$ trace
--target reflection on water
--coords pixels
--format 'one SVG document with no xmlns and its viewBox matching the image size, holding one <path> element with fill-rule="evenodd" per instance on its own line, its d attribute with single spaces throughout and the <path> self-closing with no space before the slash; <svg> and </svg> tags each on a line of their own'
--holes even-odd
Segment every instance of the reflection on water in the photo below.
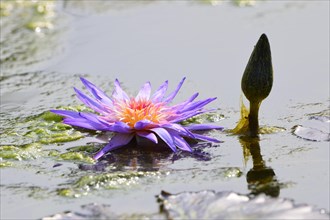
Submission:
<svg viewBox="0 0 330 220">
<path fill-rule="evenodd" d="M 247 161 L 248 157 L 252 156 L 253 163 L 253 167 L 248 172 L 246 177 L 248 185 L 248 188 L 251 192 L 251 194 L 256 195 L 263 193 L 270 196 L 274 197 L 278 197 L 280 193 L 280 185 L 277 180 L 276 175 L 274 171 L 271 167 L 267 167 L 262 157 L 261 152 L 259 141 L 259 138 L 254 138 L 243 136 L 239 138 L 239 140 L 243 148 L 243 152 L 245 161 Z"/>
<path fill-rule="evenodd" d="M 118 171 L 162 171 L 167 170 L 166 165 L 170 163 L 173 163 L 178 160 L 183 159 L 192 158 L 199 161 L 209 161 L 213 158 L 209 153 L 205 152 L 205 148 L 212 147 L 213 143 L 195 143 L 191 144 L 192 152 L 181 151 L 174 153 L 169 149 L 165 143 L 161 141 L 157 144 L 148 145 L 142 144 L 137 141 L 133 139 L 128 145 L 121 148 L 115 150 L 110 153 L 105 155 L 102 159 L 95 164 L 91 165 L 84 164 L 80 164 L 79 167 L 82 170 L 106 171 L 110 171 L 109 168 L 115 167 L 115 169 L 111 169 L 111 172 Z"/>
</svg>

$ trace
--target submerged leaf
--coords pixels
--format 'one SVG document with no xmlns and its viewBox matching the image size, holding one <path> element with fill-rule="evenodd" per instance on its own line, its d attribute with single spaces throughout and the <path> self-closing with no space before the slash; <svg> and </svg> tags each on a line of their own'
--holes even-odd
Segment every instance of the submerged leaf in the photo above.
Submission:
<svg viewBox="0 0 330 220">
<path fill-rule="evenodd" d="M 106 173 L 90 175 L 86 175 L 81 177 L 68 188 L 58 189 L 57 193 L 61 196 L 70 197 L 79 197 L 88 194 L 92 190 L 101 188 L 109 190 L 115 189 L 119 189 L 128 188 L 133 185 L 137 185 L 137 184 L 141 183 L 142 179 L 147 178 L 152 178 L 150 179 L 157 178 L 162 175 L 159 171 L 154 172 L 144 171 L 132 172 L 126 171 L 128 172 L 120 172 Z"/>
<path fill-rule="evenodd" d="M 41 157 L 42 153 L 41 146 L 38 144 L 26 144 L 28 145 L 14 146 L 10 145 L 6 146 L 0 146 L 0 161 L 1 159 L 8 160 L 31 160 Z M 2 162 L 5 163 L 6 163 L 6 161 Z"/>
<path fill-rule="evenodd" d="M 5 162 L 0 162 L 0 168 L 9 167 L 13 166 L 13 163 L 8 161 L 3 161 Z"/>
<path fill-rule="evenodd" d="M 80 152 L 68 152 L 64 153 L 60 155 L 59 156 L 59 160 L 63 160 L 76 161 L 88 163 L 95 163 L 95 162 L 92 158 L 87 156 L 84 154 Z"/>
</svg>

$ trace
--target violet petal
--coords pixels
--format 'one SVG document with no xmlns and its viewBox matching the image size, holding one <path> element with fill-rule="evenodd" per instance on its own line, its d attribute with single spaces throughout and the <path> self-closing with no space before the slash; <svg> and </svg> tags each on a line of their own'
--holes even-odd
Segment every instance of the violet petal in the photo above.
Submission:
<svg viewBox="0 0 330 220">
<path fill-rule="evenodd" d="M 165 92 L 167 91 L 168 85 L 168 81 L 165 81 L 156 91 L 153 95 L 151 99 L 153 103 L 154 102 L 158 102 L 161 101 L 164 96 Z"/>
<path fill-rule="evenodd" d="M 203 107 L 216 99 L 216 97 L 214 98 L 209 98 L 205 100 L 197 101 L 193 103 L 190 103 L 180 110 L 179 109 L 178 113 L 181 113 L 189 111 L 193 111 L 195 110 Z"/>
<path fill-rule="evenodd" d="M 178 117 L 171 118 L 169 121 L 172 123 L 179 122 L 187 119 L 200 114 L 207 112 L 209 112 L 209 110 L 201 110 L 199 111 L 192 111 L 182 114 Z"/>
<path fill-rule="evenodd" d="M 181 125 L 180 124 L 170 123 L 172 124 L 167 124 L 163 125 L 163 127 L 171 129 L 179 133 L 180 135 L 192 138 L 195 138 L 193 133 L 192 133 L 187 129 Z"/>
<path fill-rule="evenodd" d="M 90 121 L 84 118 L 65 118 L 63 121 L 63 123 L 73 126 L 76 126 L 88 129 L 95 130 L 107 131 L 108 129 L 108 127 L 100 123 L 100 124 Z"/>
<path fill-rule="evenodd" d="M 135 99 L 136 101 L 139 100 L 149 100 L 151 91 L 151 86 L 150 82 L 147 82 L 147 84 L 146 82 L 140 90 L 138 94 Z"/>
<path fill-rule="evenodd" d="M 122 133 L 131 133 L 132 131 L 131 127 L 126 124 L 126 123 L 119 121 L 117 122 L 116 122 L 111 126 L 111 130 L 115 132 Z"/>
<path fill-rule="evenodd" d="M 151 130 L 157 134 L 172 150 L 174 152 L 178 151 L 177 150 L 174 144 L 173 138 L 171 136 L 167 130 L 163 128 L 152 128 L 154 129 L 149 129 Z"/>
<path fill-rule="evenodd" d="M 152 124 L 154 124 L 149 120 L 142 120 L 137 122 L 136 122 L 134 126 L 134 127 L 136 130 L 140 130 L 144 129 L 148 126 Z"/>
<path fill-rule="evenodd" d="M 158 143 L 158 139 L 156 135 L 154 133 L 145 131 L 137 131 L 136 133 L 137 135 L 148 139 L 157 144 Z"/>
<path fill-rule="evenodd" d="M 208 141 L 216 143 L 221 143 L 221 141 L 217 140 L 217 139 L 202 135 L 198 134 L 194 134 L 194 135 L 196 138 L 197 139 L 201 140 Z"/>
<path fill-rule="evenodd" d="M 86 105 L 95 111 L 99 112 L 100 113 L 105 113 L 106 111 L 104 107 L 99 103 L 86 95 L 79 90 L 75 88 L 74 89 L 78 98 Z"/>
<path fill-rule="evenodd" d="M 184 77 L 180 82 L 175 90 L 176 91 L 174 91 L 163 101 L 166 103 L 168 103 L 172 101 L 175 97 L 182 86 L 182 85 L 184 82 L 186 78 Z"/>
<path fill-rule="evenodd" d="M 82 82 L 91 94 L 94 95 L 95 98 L 99 100 L 103 103 L 107 105 L 112 105 L 113 103 L 111 99 L 101 90 L 92 83 L 90 82 L 86 79 L 82 77 L 80 77 L 80 78 Z"/>
<path fill-rule="evenodd" d="M 169 131 L 170 134 L 173 138 L 175 145 L 179 148 L 184 151 L 192 152 L 192 149 L 191 149 L 189 144 L 176 132 L 173 132 Z"/>
<path fill-rule="evenodd" d="M 108 144 L 99 151 L 99 152 L 92 158 L 96 160 L 98 159 L 108 152 L 115 149 L 128 144 L 132 139 L 134 136 L 134 134 L 124 134 L 118 133 L 114 135 Z"/>
<path fill-rule="evenodd" d="M 194 94 L 187 100 L 182 103 L 178 104 L 174 106 L 172 106 L 172 109 L 176 109 L 178 110 L 184 108 L 184 106 L 185 106 L 190 103 L 198 97 L 199 93 L 196 93 Z"/>
<path fill-rule="evenodd" d="M 195 130 L 209 130 L 214 129 L 223 130 L 224 127 L 216 125 L 200 124 L 195 124 L 191 125 L 185 126 L 186 129 L 194 131 Z"/>
<path fill-rule="evenodd" d="M 123 89 L 121 88 L 120 83 L 117 78 L 114 83 L 115 87 L 115 89 L 112 95 L 113 95 L 114 98 L 118 100 L 124 100 L 128 101 L 129 99 L 129 97 Z"/>
<path fill-rule="evenodd" d="M 71 118 L 80 118 L 80 116 L 78 112 L 66 110 L 50 110 L 50 112 L 66 117 Z"/>
</svg>

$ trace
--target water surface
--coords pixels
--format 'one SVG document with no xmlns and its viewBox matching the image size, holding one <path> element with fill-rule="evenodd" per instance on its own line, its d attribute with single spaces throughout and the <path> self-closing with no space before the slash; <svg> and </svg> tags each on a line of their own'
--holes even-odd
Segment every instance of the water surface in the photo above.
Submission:
<svg viewBox="0 0 330 220">
<path fill-rule="evenodd" d="M 1 162 L 1 219 L 35 219 L 69 210 L 77 210 L 80 206 L 93 202 L 109 205 L 116 214 L 158 213 L 159 205 L 154 197 L 164 190 L 171 193 L 202 190 L 231 191 L 243 194 L 267 192 L 247 179 L 249 171 L 253 170 L 253 163 L 260 159 L 268 170 L 272 170 L 275 175 L 267 186 L 276 191 L 276 197 L 292 199 L 298 204 L 308 204 L 318 209 L 329 209 L 329 142 L 323 141 L 314 142 L 292 135 L 292 127 L 305 123 L 312 116 L 329 117 L 329 1 L 258 1 L 251 7 L 239 7 L 231 2 L 209 4 L 217 1 L 197 1 L 193 3 L 182 1 L 145 1 L 141 3 L 134 1 L 124 4 L 115 1 L 110 4 L 99 0 L 95 3 L 68 1 L 64 3 L 49 1 L 54 6 L 37 18 L 52 24 L 36 32 L 35 26 L 27 25 L 34 18 L 22 13 L 20 22 L 13 19 L 16 15 L 15 9 L 9 10 L 9 14 L 1 18 L 1 24 L 7 31 L 1 34 Z M 262 126 L 278 126 L 279 132 L 261 135 L 259 146 L 260 151 L 258 160 L 239 137 L 219 132 L 210 132 L 224 143 L 197 147 L 205 156 L 195 157 L 184 154 L 174 155 L 168 152 L 141 152 L 134 148 L 111 154 L 96 167 L 88 159 L 103 143 L 94 143 L 96 134 L 83 130 L 61 127 L 59 118 L 47 115 L 47 110 L 62 106 L 66 107 L 81 108 L 73 92 L 73 86 L 80 88 L 79 76 L 85 76 L 110 94 L 115 77 L 121 80 L 129 93 L 135 94 L 144 82 L 151 81 L 154 89 L 167 79 L 170 83 L 170 91 L 186 75 L 187 80 L 177 98 L 177 102 L 184 100 L 197 90 L 202 98 L 218 96 L 218 100 L 210 106 L 218 109 L 212 116 L 200 120 L 209 121 L 230 128 L 234 127 L 239 118 L 240 80 L 254 45 L 262 33 L 266 33 L 271 43 L 274 69 L 274 86 L 270 95 L 261 105 L 260 122 Z M 31 10 L 33 15 L 34 5 L 18 5 L 20 10 Z M 88 147 L 73 150 L 80 145 Z M 9 40 L 16 36 L 15 44 Z"/>
</svg>

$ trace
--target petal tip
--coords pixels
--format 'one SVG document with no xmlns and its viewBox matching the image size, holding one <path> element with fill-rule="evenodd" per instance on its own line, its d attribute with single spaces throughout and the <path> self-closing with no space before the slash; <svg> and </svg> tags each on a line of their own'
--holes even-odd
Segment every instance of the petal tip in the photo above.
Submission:
<svg viewBox="0 0 330 220">
<path fill-rule="evenodd" d="M 103 156 L 104 154 L 104 152 L 100 151 L 99 152 L 95 154 L 92 158 L 95 160 L 97 160 Z"/>
</svg>

